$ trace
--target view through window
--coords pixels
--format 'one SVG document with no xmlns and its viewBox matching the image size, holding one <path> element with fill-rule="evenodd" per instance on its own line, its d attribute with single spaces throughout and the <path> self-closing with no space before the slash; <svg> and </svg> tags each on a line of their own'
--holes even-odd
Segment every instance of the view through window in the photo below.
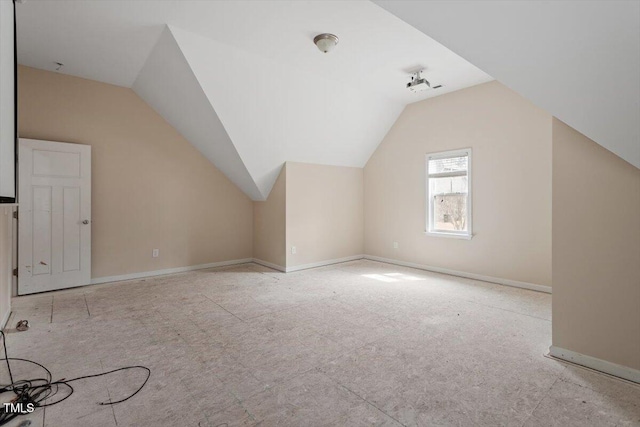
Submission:
<svg viewBox="0 0 640 427">
<path fill-rule="evenodd" d="M 470 170 L 471 149 L 466 149 L 427 155 L 428 199 L 428 232 L 433 233 L 467 237 L 471 237 L 471 229 Z"/>
</svg>

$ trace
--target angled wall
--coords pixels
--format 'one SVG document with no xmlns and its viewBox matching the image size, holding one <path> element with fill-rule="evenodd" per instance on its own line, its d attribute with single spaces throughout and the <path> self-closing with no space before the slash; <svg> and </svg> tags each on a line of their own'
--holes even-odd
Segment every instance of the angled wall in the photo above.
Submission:
<svg viewBox="0 0 640 427">
<path fill-rule="evenodd" d="M 552 354 L 640 382 L 640 170 L 605 149 L 559 120 L 553 119 L 553 341 Z"/>
<path fill-rule="evenodd" d="M 252 201 L 218 170 L 168 123 L 130 89 L 31 68 L 19 67 L 19 129 L 21 137 L 92 145 L 93 154 L 92 207 L 92 271 L 94 279 L 228 261 L 252 258 Z M 151 256 L 153 248 L 161 250 L 158 259 Z"/>
<path fill-rule="evenodd" d="M 165 29 L 138 76 L 132 87 L 138 95 L 167 121 L 233 182 L 253 200 L 260 200 L 264 199 L 245 166 L 210 101 L 207 97 L 168 26 Z"/>
</svg>

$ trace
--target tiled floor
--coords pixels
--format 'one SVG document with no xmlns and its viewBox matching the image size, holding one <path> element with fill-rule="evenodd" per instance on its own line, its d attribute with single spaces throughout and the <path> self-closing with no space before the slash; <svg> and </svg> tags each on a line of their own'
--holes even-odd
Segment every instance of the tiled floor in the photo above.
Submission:
<svg viewBox="0 0 640 427">
<path fill-rule="evenodd" d="M 114 406 L 98 406 L 97 402 L 121 398 L 137 388 L 143 373 L 118 374 L 76 383 L 76 393 L 60 405 L 38 410 L 30 416 L 33 427 L 108 426 L 316 426 L 413 425 L 605 426 L 640 425 L 640 387 L 544 357 L 551 339 L 551 295 L 367 261 L 360 261 L 286 274 L 252 264 L 17 298 L 9 325 L 26 318 L 33 326 L 26 332 L 8 331 L 9 356 L 34 359 L 52 369 L 55 378 L 68 378 L 135 364 L 147 365 L 153 373 L 146 387 L 131 400 Z M 14 376 L 31 377 L 42 375 L 37 368 L 14 362 Z"/>
</svg>

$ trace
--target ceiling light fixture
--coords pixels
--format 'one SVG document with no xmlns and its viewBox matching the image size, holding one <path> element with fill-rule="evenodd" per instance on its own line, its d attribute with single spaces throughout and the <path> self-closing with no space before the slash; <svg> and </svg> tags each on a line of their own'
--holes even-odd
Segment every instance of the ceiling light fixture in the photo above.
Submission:
<svg viewBox="0 0 640 427">
<path fill-rule="evenodd" d="M 314 42 L 320 51 L 327 53 L 333 49 L 337 44 L 339 40 L 337 36 L 333 34 L 327 33 L 317 35 L 314 39 Z"/>
</svg>

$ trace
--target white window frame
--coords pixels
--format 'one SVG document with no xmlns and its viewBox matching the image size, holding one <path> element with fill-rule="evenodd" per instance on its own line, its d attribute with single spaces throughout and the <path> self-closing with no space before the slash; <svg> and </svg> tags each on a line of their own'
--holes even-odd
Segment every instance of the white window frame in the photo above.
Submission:
<svg viewBox="0 0 640 427">
<path fill-rule="evenodd" d="M 432 236 L 453 238 L 470 240 L 473 237 L 472 228 L 472 149 L 469 148 L 426 154 L 425 158 L 426 210 L 426 229 L 425 234 Z M 467 182 L 468 182 L 467 203 L 467 216 L 466 221 L 467 227 L 467 231 L 449 231 L 435 230 L 434 225 L 434 213 L 433 198 L 431 195 L 430 178 L 439 176 L 436 174 L 429 174 L 429 160 L 463 156 L 464 155 L 468 156 Z"/>
</svg>

